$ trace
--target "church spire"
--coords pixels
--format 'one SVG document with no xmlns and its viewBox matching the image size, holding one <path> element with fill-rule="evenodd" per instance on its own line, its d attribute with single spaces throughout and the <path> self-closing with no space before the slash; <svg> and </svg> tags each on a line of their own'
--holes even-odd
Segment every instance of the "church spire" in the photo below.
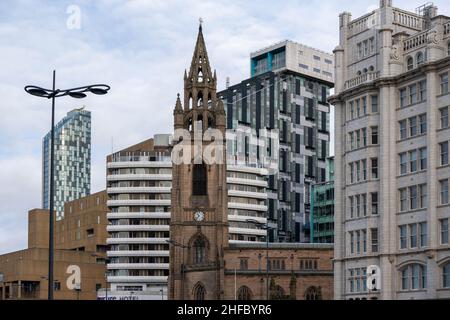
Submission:
<svg viewBox="0 0 450 320">
<path fill-rule="evenodd" d="M 202 28 L 203 21 L 200 17 L 199 29 L 196 43 L 190 67 L 188 77 L 185 81 L 185 89 L 192 88 L 192 87 L 216 89 L 216 82 L 210 66 L 208 55 L 204 38 Z"/>
</svg>

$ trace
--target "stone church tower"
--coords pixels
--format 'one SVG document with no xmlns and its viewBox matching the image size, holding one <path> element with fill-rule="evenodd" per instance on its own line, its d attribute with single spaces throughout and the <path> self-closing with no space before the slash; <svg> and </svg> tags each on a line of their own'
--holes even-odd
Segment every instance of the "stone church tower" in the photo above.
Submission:
<svg viewBox="0 0 450 320">
<path fill-rule="evenodd" d="M 184 75 L 184 104 L 178 95 L 174 112 L 174 126 L 175 130 L 173 151 L 172 192 L 171 198 L 170 251 L 169 299 L 182 300 L 216 300 L 224 298 L 224 250 L 228 245 L 227 198 L 225 142 L 226 118 L 223 104 L 217 97 L 216 91 L 217 81 L 216 72 L 212 73 L 200 23 L 197 40 L 189 72 Z M 217 162 L 212 162 L 201 155 L 210 154 L 216 157 Z M 177 162 L 173 156 L 179 156 L 185 161 Z M 215 151 L 210 152 L 212 145 L 218 146 Z M 215 133 L 211 139 L 211 128 Z"/>
</svg>

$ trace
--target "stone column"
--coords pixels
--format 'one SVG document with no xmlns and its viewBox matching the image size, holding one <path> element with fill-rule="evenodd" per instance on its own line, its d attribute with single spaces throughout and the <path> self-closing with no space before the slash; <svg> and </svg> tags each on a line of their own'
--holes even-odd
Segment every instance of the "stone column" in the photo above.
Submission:
<svg viewBox="0 0 450 320">
<path fill-rule="evenodd" d="M 335 176 L 334 184 L 335 188 L 335 215 L 334 230 L 335 236 L 334 257 L 335 261 L 334 266 L 334 299 L 339 300 L 344 299 L 345 289 L 345 268 L 343 260 L 345 255 L 345 227 L 344 229 L 345 215 L 344 201 L 345 194 L 344 190 L 345 186 L 345 161 L 343 153 L 343 149 L 345 146 L 345 135 L 343 135 L 345 114 L 345 103 L 341 102 L 337 102 L 335 105 Z"/>
<path fill-rule="evenodd" d="M 22 284 L 20 279 L 18 282 L 17 291 L 18 289 L 17 298 L 20 299 L 21 299 L 22 295 Z"/>
<path fill-rule="evenodd" d="M 392 287 L 391 268 L 389 258 L 391 251 L 390 243 L 391 235 L 391 220 L 390 215 L 395 213 L 395 209 L 391 207 L 391 189 L 390 185 L 391 175 L 390 165 L 391 149 L 390 145 L 391 141 L 391 116 L 392 110 L 395 110 L 395 105 L 391 101 L 390 88 L 386 85 L 382 85 L 380 89 L 380 151 L 378 161 L 379 172 L 378 173 L 380 188 L 379 196 L 380 200 L 380 226 L 379 230 L 380 236 L 380 252 L 382 255 L 381 260 L 381 274 L 382 278 L 381 295 L 381 299 L 391 299 L 391 285 Z M 395 175 L 392 179 L 395 179 Z"/>
<path fill-rule="evenodd" d="M 437 219 L 438 191 L 438 185 L 437 168 L 439 159 L 437 156 L 438 152 L 437 131 L 437 97 L 439 85 L 438 80 L 438 73 L 434 70 L 430 70 L 427 74 L 427 153 L 428 159 L 427 163 L 428 167 L 427 172 L 428 217 L 428 245 L 430 249 L 427 270 L 428 291 L 433 295 L 428 298 L 436 298 L 436 291 L 437 285 L 436 281 L 439 281 L 440 277 L 436 277 L 439 273 L 438 267 L 436 263 L 436 252 L 439 242 L 439 233 L 437 227 L 438 223 Z"/>
</svg>

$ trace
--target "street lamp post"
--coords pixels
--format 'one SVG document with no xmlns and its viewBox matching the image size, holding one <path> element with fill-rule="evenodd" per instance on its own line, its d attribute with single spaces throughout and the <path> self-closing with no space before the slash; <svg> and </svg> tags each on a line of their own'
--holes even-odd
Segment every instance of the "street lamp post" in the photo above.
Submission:
<svg viewBox="0 0 450 320">
<path fill-rule="evenodd" d="M 80 99 L 86 97 L 85 92 L 90 92 L 97 95 L 105 95 L 110 89 L 109 85 L 99 84 L 68 89 L 63 90 L 55 88 L 56 71 L 54 69 L 53 74 L 52 89 L 47 89 L 35 86 L 27 86 L 24 88 L 26 92 L 32 95 L 45 98 L 52 99 L 51 133 L 50 169 L 50 177 L 49 222 L 49 255 L 48 278 L 48 300 L 53 300 L 54 283 L 53 278 L 54 257 L 53 253 L 54 249 L 54 242 L 53 237 L 54 231 L 53 227 L 54 219 L 54 146 L 54 129 L 55 107 L 55 98 L 59 97 L 68 96 Z"/>
<path fill-rule="evenodd" d="M 266 219 L 266 223 L 265 224 L 253 219 L 247 219 L 246 222 L 251 223 L 253 223 L 257 225 L 262 229 L 267 231 L 266 236 L 266 300 L 269 300 L 269 233 L 268 235 L 270 228 L 268 223 L 268 219 Z"/>
</svg>

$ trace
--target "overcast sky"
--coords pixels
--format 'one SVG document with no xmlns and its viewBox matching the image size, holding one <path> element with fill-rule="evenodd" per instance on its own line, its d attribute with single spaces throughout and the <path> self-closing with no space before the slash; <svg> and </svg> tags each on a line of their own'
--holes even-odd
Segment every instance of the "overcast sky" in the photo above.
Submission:
<svg viewBox="0 0 450 320">
<path fill-rule="evenodd" d="M 108 96 L 92 96 L 80 101 L 62 97 L 57 101 L 56 122 L 72 109 L 84 105 L 92 112 L 92 193 L 105 188 L 105 156 L 111 152 L 148 138 L 157 133 L 170 133 L 172 128 L 172 113 L 177 93 L 182 92 L 183 70 L 189 66 L 197 33 L 199 16 L 204 20 L 204 34 L 212 67 L 216 69 L 219 81 L 219 90 L 224 88 L 226 76 L 230 77 L 232 85 L 249 77 L 249 56 L 251 52 L 285 39 L 289 39 L 331 52 L 338 43 L 338 13 L 349 10 L 355 18 L 378 7 L 379 0 L 285 0 L 281 1 L 235 0 L 172 1 L 168 0 L 73 0 L 69 1 L 17 0 L 0 0 L 0 253 L 27 248 L 27 211 L 41 206 L 41 140 L 50 127 L 50 102 L 26 94 L 22 88 L 28 84 L 51 87 L 52 70 L 57 69 L 57 87 L 66 88 L 95 83 L 108 83 L 112 88 Z M 411 10 L 427 1 L 394 0 L 394 5 L 406 9 Z M 450 14 L 448 0 L 433 1 L 443 14 Z M 80 26 L 74 19 L 73 5 L 81 10 Z"/>
</svg>

